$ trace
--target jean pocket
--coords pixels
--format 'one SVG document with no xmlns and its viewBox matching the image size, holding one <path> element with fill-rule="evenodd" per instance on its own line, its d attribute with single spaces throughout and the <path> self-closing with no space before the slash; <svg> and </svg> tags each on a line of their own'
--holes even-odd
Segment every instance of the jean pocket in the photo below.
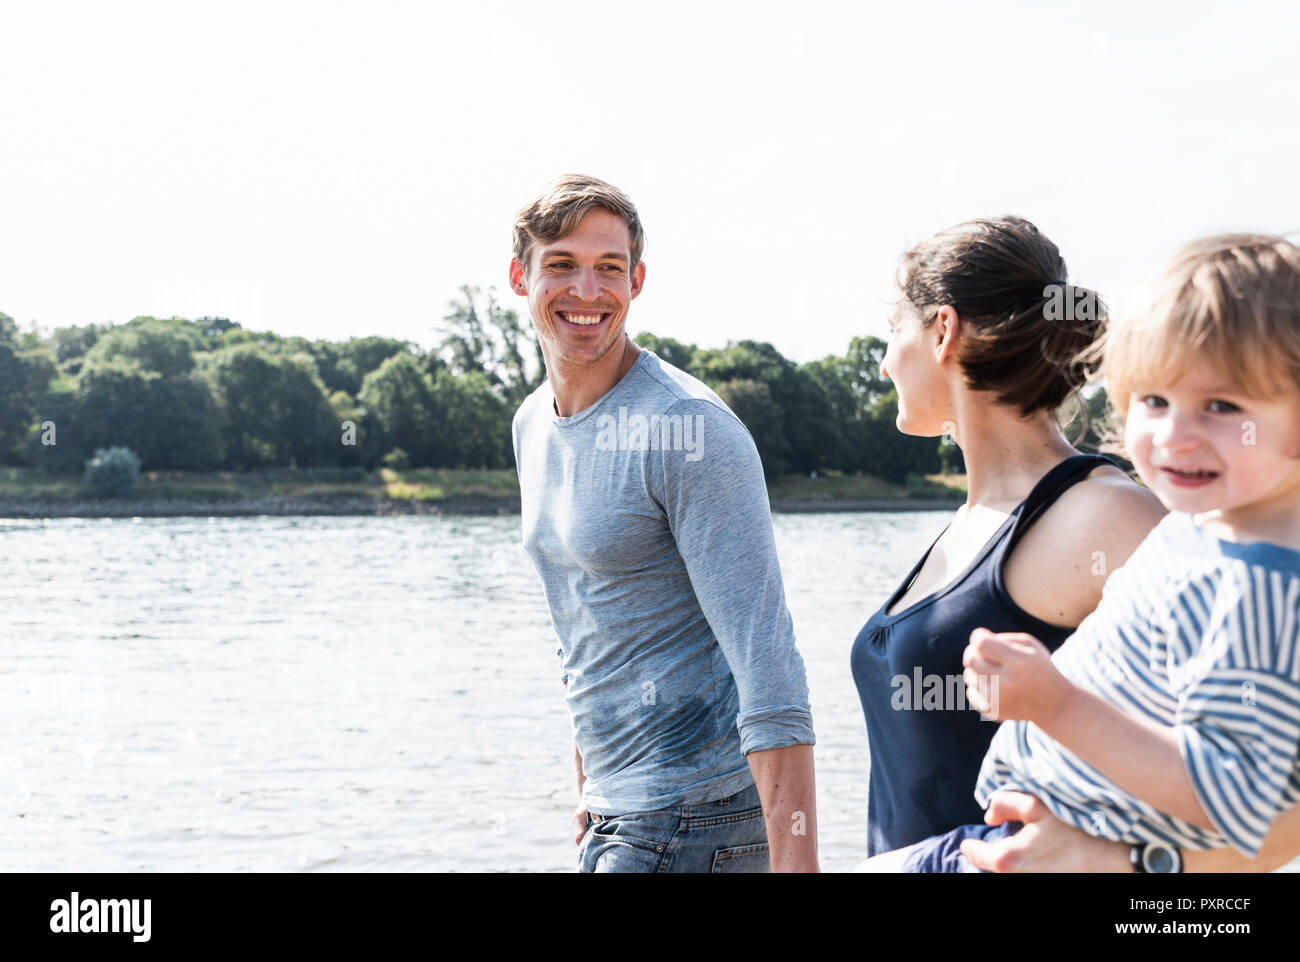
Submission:
<svg viewBox="0 0 1300 962">
<path fill-rule="evenodd" d="M 711 873 L 766 873 L 770 871 L 769 845 L 766 843 L 719 848 L 714 854 Z"/>
<path fill-rule="evenodd" d="M 683 819 L 682 829 L 692 832 L 728 826 L 739 826 L 757 819 L 761 821 L 764 817 L 762 808 L 760 806 L 720 815 L 700 816 L 693 816 Z"/>
<path fill-rule="evenodd" d="M 591 843 L 624 844 L 655 854 L 662 854 L 666 847 L 664 843 L 633 834 L 626 822 L 614 818 L 592 823 L 586 837 Z"/>
</svg>

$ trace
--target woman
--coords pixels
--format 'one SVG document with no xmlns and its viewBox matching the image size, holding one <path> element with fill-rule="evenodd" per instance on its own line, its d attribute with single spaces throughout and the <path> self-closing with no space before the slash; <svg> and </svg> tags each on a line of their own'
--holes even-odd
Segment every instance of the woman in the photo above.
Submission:
<svg viewBox="0 0 1300 962">
<path fill-rule="evenodd" d="M 1093 293 L 1066 284 L 1066 265 L 1055 245 L 1026 220 L 1011 217 L 968 222 L 934 236 L 904 255 L 899 272 L 900 301 L 890 320 L 892 338 L 881 369 L 898 390 L 898 428 L 909 435 L 950 435 L 963 451 L 968 481 L 968 500 L 899 587 L 865 625 L 853 645 L 852 666 L 867 722 L 871 759 L 868 823 L 868 855 L 891 851 L 984 817 L 973 796 L 977 772 L 996 727 L 965 706 L 961 658 L 973 629 L 1031 633 L 1055 650 L 1097 604 L 1107 575 L 1120 566 L 1165 513 L 1158 500 L 1106 458 L 1078 453 L 1062 434 L 1054 413 L 1084 382 L 1089 371 L 1075 359 L 1098 337 L 1105 311 Z"/>
</svg>

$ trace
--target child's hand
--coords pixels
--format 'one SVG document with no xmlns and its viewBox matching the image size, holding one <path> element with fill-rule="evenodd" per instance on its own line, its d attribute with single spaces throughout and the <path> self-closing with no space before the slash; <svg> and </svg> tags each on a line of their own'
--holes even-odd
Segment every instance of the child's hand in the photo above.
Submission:
<svg viewBox="0 0 1300 962">
<path fill-rule="evenodd" d="M 993 633 L 982 627 L 973 631 L 963 656 L 964 674 L 968 703 L 988 719 L 999 721 L 1013 719 L 1040 722 L 1063 704 L 1071 684 L 1052 664 L 1048 649 L 1033 636 L 1022 633 Z"/>
</svg>

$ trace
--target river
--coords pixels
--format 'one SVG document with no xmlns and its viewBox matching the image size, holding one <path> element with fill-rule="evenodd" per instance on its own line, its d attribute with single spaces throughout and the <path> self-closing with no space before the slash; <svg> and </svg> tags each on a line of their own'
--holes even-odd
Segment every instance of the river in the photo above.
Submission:
<svg viewBox="0 0 1300 962">
<path fill-rule="evenodd" d="M 572 871 L 576 860 L 568 821 L 575 799 L 570 726 L 557 671 L 552 630 L 537 576 L 519 544 L 519 517 L 355 517 L 0 521 L 0 603 L 4 611 L 0 693 L 0 871 Z M 944 525 L 947 512 L 776 515 L 774 520 L 794 623 L 808 671 L 818 741 L 816 755 L 822 865 L 827 870 L 851 869 L 864 853 L 868 754 L 862 717 L 849 669 L 849 649 L 858 630 Z"/>
</svg>

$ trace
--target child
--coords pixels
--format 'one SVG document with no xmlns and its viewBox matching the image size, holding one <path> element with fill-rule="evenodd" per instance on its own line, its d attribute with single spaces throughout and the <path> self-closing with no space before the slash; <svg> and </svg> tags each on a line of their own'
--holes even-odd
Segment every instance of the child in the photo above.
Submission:
<svg viewBox="0 0 1300 962">
<path fill-rule="evenodd" d="M 1104 367 L 1111 404 L 1125 422 L 1125 446 L 1141 477 L 1171 511 L 1105 585 L 1102 602 L 1053 657 L 1030 635 L 974 631 L 964 657 L 969 699 L 987 717 L 1004 721 L 984 760 L 975 792 L 981 806 L 1000 788 L 1034 794 L 1060 819 L 1106 839 L 1129 842 L 1137 871 L 1181 871 L 1180 850 L 1231 846 L 1253 858 L 1274 818 L 1300 799 L 1300 249 L 1280 238 L 1227 234 L 1194 242 L 1177 254 L 1152 313 L 1140 322 L 1116 325 L 1106 336 Z M 906 872 L 976 871 L 960 851 L 962 839 L 1014 833 L 1018 822 L 997 827 L 963 826 L 898 852 Z"/>
</svg>

